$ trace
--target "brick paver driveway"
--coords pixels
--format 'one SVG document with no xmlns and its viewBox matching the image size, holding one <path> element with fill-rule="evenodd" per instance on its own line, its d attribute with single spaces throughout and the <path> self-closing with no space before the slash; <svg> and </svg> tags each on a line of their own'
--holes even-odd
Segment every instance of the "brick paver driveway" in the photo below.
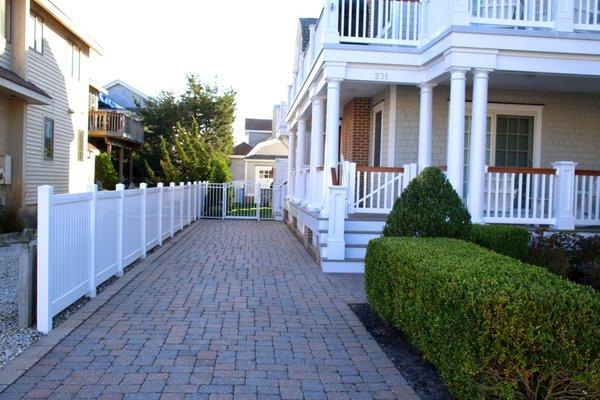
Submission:
<svg viewBox="0 0 600 400">
<path fill-rule="evenodd" d="M 325 275 L 283 224 L 274 222 L 220 221 L 200 221 L 186 233 L 186 237 L 170 249 L 68 336 L 37 364 L 2 394 L 0 398 L 103 398 L 148 399 L 161 398 L 220 399 L 357 399 L 386 398 L 416 399 L 414 392 L 367 332 L 347 305 L 352 302 L 364 302 L 362 275 Z"/>
</svg>

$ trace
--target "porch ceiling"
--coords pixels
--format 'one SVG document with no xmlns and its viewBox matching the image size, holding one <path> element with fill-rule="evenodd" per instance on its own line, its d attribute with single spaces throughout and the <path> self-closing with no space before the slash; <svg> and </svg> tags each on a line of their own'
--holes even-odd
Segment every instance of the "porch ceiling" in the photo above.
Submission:
<svg viewBox="0 0 600 400">
<path fill-rule="evenodd" d="M 537 90 L 573 92 L 600 93 L 600 78 L 595 77 L 556 75 L 530 74 L 523 73 L 493 72 L 490 76 L 489 87 L 502 88 L 508 88 Z"/>
</svg>

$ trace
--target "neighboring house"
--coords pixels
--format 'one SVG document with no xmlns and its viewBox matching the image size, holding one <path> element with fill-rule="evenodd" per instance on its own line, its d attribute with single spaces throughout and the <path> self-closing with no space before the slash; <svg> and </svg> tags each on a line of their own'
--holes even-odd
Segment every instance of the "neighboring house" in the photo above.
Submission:
<svg viewBox="0 0 600 400">
<path fill-rule="evenodd" d="M 138 114 L 140 107 L 144 107 L 149 97 L 135 88 L 120 80 L 115 80 L 103 86 L 107 91 L 108 97 L 118 104 L 134 114 Z"/>
<path fill-rule="evenodd" d="M 269 139 L 272 137 L 272 120 L 266 119 L 251 119 L 247 118 L 245 121 L 245 133 L 248 139 L 248 144 L 253 147 L 259 143 Z"/>
<path fill-rule="evenodd" d="M 229 157 L 232 176 L 232 181 L 245 181 L 245 168 L 244 157 L 254 148 L 245 142 L 243 142 L 233 147 L 232 153 Z"/>
<path fill-rule="evenodd" d="M 407 183 L 422 169 L 429 166 L 441 167 L 468 207 L 474 222 L 546 225 L 558 229 L 583 229 L 600 225 L 600 13 L 598 3 L 568 0 L 544 1 L 431 0 L 413 1 L 327 0 L 319 20 L 300 19 L 292 82 L 289 92 L 287 119 L 290 141 L 288 221 L 317 249 L 324 271 L 362 271 L 367 240 L 379 235 L 387 214 Z"/>
<path fill-rule="evenodd" d="M 60 10 L 49 0 L 0 0 L 0 9 L 0 83 L 0 166 L 4 171 L 4 185 L 0 185 L 0 197 L 4 201 L 11 196 L 17 204 L 32 208 L 37 203 L 37 187 L 41 185 L 52 185 L 56 193 L 83 191 L 93 182 L 94 150 L 88 147 L 88 115 L 91 71 L 94 58 L 100 55 L 102 50 L 96 42 L 82 31 Z"/>
<path fill-rule="evenodd" d="M 244 142 L 235 146 L 232 153 L 229 157 L 234 181 L 244 181 L 248 183 L 252 182 L 264 186 L 270 186 L 273 182 L 275 160 L 279 158 L 287 158 L 289 151 L 287 141 L 287 130 L 285 120 L 285 104 L 275 105 L 273 111 L 274 118 L 270 120 L 264 119 L 246 119 L 245 124 L 248 143 Z"/>
<path fill-rule="evenodd" d="M 140 92 L 117 80 L 105 86 L 90 100 L 89 129 L 90 142 L 101 150 L 111 154 L 115 147 L 118 152 L 118 163 L 117 168 L 119 182 L 133 183 L 133 158 L 136 151 L 144 144 L 144 127 L 136 113 L 139 111 L 136 104 L 144 105 L 147 98 Z M 128 180 L 124 179 L 124 167 L 125 151 L 129 152 L 128 170 Z"/>
</svg>

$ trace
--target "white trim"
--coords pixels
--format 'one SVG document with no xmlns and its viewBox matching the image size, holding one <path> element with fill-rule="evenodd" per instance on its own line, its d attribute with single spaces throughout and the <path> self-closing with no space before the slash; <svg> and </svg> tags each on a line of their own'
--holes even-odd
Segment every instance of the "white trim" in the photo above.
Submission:
<svg viewBox="0 0 600 400">
<path fill-rule="evenodd" d="M 375 134 L 375 128 L 376 124 L 375 117 L 377 113 L 381 112 L 382 116 L 381 136 L 380 149 L 380 166 L 382 163 L 382 159 L 384 148 L 385 148 L 383 140 L 383 131 L 384 117 L 383 113 L 385 104 L 385 100 L 383 100 L 378 103 L 372 107 L 371 114 L 371 124 L 369 158 L 369 165 L 374 165 L 375 141 L 374 142 Z"/>
<path fill-rule="evenodd" d="M 396 119 L 397 111 L 397 85 L 393 83 L 390 87 L 390 97 L 389 112 L 388 121 L 389 125 L 387 146 L 388 150 L 387 159 L 387 163 L 386 163 L 388 167 L 395 167 L 396 134 L 396 127 L 397 123 Z"/>
<path fill-rule="evenodd" d="M 543 121 L 543 110 L 544 106 L 539 105 L 506 104 L 502 103 L 488 103 L 488 116 L 491 120 L 490 157 L 490 165 L 495 165 L 496 124 L 497 118 L 500 115 L 518 116 L 533 117 L 534 124 L 533 131 L 532 167 L 537 168 L 541 166 L 542 125 Z M 472 102 L 467 102 L 465 115 L 471 116 Z"/>
</svg>

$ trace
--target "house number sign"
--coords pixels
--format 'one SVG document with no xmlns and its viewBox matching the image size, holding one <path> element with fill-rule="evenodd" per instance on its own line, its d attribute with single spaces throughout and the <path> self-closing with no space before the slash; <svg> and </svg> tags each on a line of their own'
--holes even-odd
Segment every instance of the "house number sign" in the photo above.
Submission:
<svg viewBox="0 0 600 400">
<path fill-rule="evenodd" d="M 385 81 L 389 80 L 389 76 L 388 73 L 380 72 L 376 72 L 375 75 L 375 80 L 381 81 Z"/>
</svg>

